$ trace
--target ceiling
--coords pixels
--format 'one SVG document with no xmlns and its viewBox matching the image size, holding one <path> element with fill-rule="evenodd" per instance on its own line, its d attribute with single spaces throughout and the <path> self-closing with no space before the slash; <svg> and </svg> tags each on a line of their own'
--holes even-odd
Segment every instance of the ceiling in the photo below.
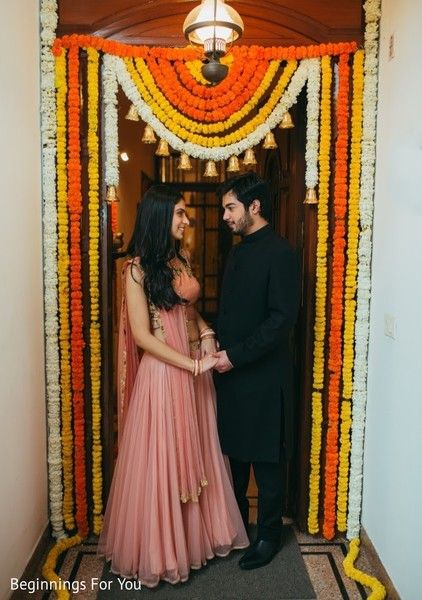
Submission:
<svg viewBox="0 0 422 600">
<path fill-rule="evenodd" d="M 239 12 L 244 22 L 245 29 L 241 44 L 272 46 L 306 45 L 315 43 L 349 41 L 362 42 L 362 0 L 232 0 L 228 2 Z M 199 4 L 199 0 L 59 0 L 59 20 L 58 35 L 77 33 L 90 34 L 113 39 L 126 43 L 167 46 L 182 46 L 187 45 L 182 33 L 182 25 L 186 16 L 190 10 Z"/>
</svg>

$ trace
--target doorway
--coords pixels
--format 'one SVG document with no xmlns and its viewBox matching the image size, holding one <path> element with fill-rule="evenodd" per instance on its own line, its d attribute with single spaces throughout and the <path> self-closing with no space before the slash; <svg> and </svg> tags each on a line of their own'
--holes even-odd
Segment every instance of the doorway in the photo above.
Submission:
<svg viewBox="0 0 422 600">
<path fill-rule="evenodd" d="M 274 131 L 278 148 L 269 152 L 256 148 L 257 172 L 269 181 L 272 193 L 273 207 L 271 225 L 281 235 L 286 237 L 299 254 L 302 265 L 302 299 L 299 318 L 291 339 L 291 347 L 294 358 L 296 382 L 297 450 L 294 460 L 285 465 L 284 481 L 285 487 L 284 514 L 295 519 L 302 529 L 306 529 L 309 464 L 310 415 L 312 362 L 312 341 L 314 301 L 313 295 L 315 271 L 316 215 L 315 207 L 303 206 L 305 192 L 305 143 L 306 97 L 303 91 L 291 112 L 295 123 L 294 129 Z M 155 181 L 174 186 L 182 192 L 188 207 L 191 224 L 185 236 L 184 244 L 190 252 L 192 265 L 201 285 L 202 293 L 197 309 L 211 325 L 215 323 L 221 279 L 228 253 L 233 243 L 238 241 L 222 223 L 221 212 L 216 193 L 219 182 L 231 174 L 221 170 L 217 181 L 203 182 L 204 161 L 193 161 L 193 171 L 181 172 L 176 167 L 179 156 L 173 155 L 166 159 L 157 159 Z M 109 347 L 104 360 L 103 378 L 104 400 L 103 412 L 104 454 L 104 493 L 106 498 L 111 481 L 114 463 L 115 433 L 115 388 L 112 384 L 115 360 Z M 103 243 L 103 287 L 102 291 L 104 322 L 104 339 L 113 340 L 113 325 L 112 320 L 113 291 L 116 272 L 110 249 L 109 214 L 105 214 L 103 222 L 103 240 L 109 240 Z"/>
</svg>

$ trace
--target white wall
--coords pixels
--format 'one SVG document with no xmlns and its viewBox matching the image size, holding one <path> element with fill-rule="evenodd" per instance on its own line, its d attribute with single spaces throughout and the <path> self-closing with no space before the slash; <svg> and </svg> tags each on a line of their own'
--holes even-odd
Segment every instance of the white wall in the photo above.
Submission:
<svg viewBox="0 0 422 600">
<path fill-rule="evenodd" d="M 39 67 L 39 12 L 38 0 L 1 0 L 0 73 L 1 88 L 0 99 L 0 224 L 0 429 L 0 599 L 10 596 L 10 577 L 20 577 L 47 523 L 47 493 L 43 339 L 41 218 L 40 180 Z"/>
<path fill-rule="evenodd" d="M 377 157 L 374 233 L 373 280 L 368 386 L 368 405 L 364 479 L 363 524 L 392 580 L 403 600 L 419 600 L 422 596 L 422 564 L 419 548 L 422 537 L 421 517 L 422 497 L 422 181 L 422 39 L 420 32 L 422 21 L 422 2 L 418 0 L 383 0 L 381 31 Z M 394 316 L 396 325 L 395 340 L 384 334 L 384 314 Z M 394 58 L 389 60 L 390 34 L 394 34 Z"/>
</svg>

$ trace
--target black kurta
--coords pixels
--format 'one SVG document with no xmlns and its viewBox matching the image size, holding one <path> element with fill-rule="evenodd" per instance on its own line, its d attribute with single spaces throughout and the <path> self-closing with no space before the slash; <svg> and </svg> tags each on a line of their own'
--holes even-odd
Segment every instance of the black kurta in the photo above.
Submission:
<svg viewBox="0 0 422 600">
<path fill-rule="evenodd" d="M 215 373 L 218 405 L 218 428 L 223 452 L 234 459 L 251 462 L 257 461 L 278 462 L 283 441 L 287 456 L 291 456 L 294 443 L 294 402 L 292 361 L 289 350 L 289 335 L 297 316 L 300 294 L 300 280 L 298 259 L 296 253 L 285 239 L 278 236 L 268 225 L 247 236 L 231 250 L 223 278 L 217 329 L 221 349 L 226 350 L 229 358 L 235 368 L 224 374 Z"/>
</svg>

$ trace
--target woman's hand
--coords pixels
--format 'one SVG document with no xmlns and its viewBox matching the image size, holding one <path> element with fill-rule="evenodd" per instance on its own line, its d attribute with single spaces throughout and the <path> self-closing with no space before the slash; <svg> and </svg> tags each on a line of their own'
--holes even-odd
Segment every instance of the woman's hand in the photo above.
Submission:
<svg viewBox="0 0 422 600">
<path fill-rule="evenodd" d="M 218 361 L 218 358 L 215 357 L 210 354 L 209 354 L 201 358 L 201 373 L 204 373 L 214 368 Z"/>
<path fill-rule="evenodd" d="M 200 347 L 201 353 L 201 357 L 205 357 L 208 354 L 212 354 L 217 351 L 216 341 L 214 337 L 209 337 L 202 340 L 201 339 Z"/>
</svg>

